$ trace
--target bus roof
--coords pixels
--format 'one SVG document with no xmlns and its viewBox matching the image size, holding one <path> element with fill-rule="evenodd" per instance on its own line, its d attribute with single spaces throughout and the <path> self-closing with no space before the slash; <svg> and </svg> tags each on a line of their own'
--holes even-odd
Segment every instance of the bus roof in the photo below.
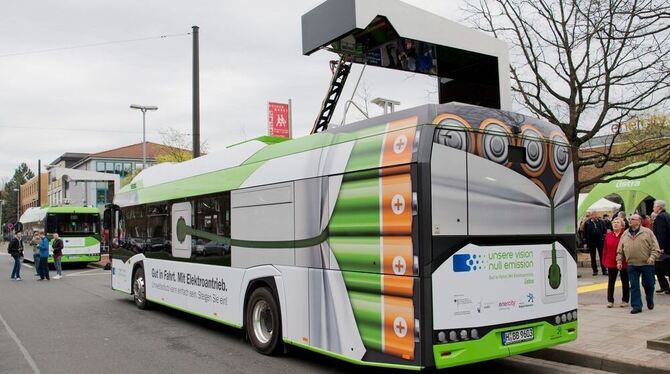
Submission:
<svg viewBox="0 0 670 374">
<path fill-rule="evenodd" d="M 40 221 L 45 218 L 48 213 L 82 214 L 100 214 L 100 210 L 95 207 L 77 206 L 67 205 L 65 206 L 56 206 L 34 207 L 29 208 L 20 216 L 19 222 L 23 223 Z"/>
<path fill-rule="evenodd" d="M 378 167 L 380 148 L 372 150 L 357 163 L 357 169 L 345 168 L 352 150 L 357 144 L 373 143 L 375 139 L 380 139 L 388 132 L 425 125 L 433 125 L 445 113 L 464 118 L 470 125 L 470 130 L 479 132 L 479 124 L 488 119 L 498 120 L 516 131 L 526 124 L 530 124 L 537 129 L 548 139 L 555 134 L 563 136 L 558 127 L 543 121 L 515 113 L 458 103 L 443 104 L 429 104 L 361 121 L 344 126 L 333 128 L 328 131 L 281 142 L 269 142 L 264 139 L 242 142 L 218 152 L 180 163 L 164 163 L 145 169 L 115 195 L 115 205 L 127 206 L 203 195 L 236 189 L 368 169 Z M 321 160 L 322 155 L 328 155 L 328 160 Z M 330 167 L 330 172 L 323 171 L 325 167 Z"/>
</svg>

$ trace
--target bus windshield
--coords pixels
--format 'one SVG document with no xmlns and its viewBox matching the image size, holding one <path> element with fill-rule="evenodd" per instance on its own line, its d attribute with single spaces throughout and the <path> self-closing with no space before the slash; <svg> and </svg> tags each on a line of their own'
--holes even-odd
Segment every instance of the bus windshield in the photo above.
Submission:
<svg viewBox="0 0 670 374">
<path fill-rule="evenodd" d="M 65 213 L 52 214 L 48 214 L 47 221 L 47 232 L 52 233 L 56 232 L 60 235 L 77 234 L 97 234 L 100 232 L 99 227 L 99 214 Z"/>
</svg>

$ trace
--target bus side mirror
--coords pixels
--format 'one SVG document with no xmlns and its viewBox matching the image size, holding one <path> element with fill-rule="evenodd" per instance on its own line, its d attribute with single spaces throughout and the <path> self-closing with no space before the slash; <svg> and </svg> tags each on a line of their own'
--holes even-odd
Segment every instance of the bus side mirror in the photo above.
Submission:
<svg viewBox="0 0 670 374">
<path fill-rule="evenodd" d="M 103 228 L 106 229 L 111 229 L 112 225 L 112 210 L 108 208 L 107 210 L 106 208 L 103 214 Z"/>
</svg>

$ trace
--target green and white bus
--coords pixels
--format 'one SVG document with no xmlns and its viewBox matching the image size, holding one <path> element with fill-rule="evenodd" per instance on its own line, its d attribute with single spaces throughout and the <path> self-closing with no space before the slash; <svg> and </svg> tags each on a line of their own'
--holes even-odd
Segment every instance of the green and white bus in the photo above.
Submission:
<svg viewBox="0 0 670 374">
<path fill-rule="evenodd" d="M 34 233 L 44 230 L 52 243 L 52 234 L 58 233 L 64 244 L 62 263 L 84 263 L 100 261 L 101 249 L 100 210 L 94 207 L 72 206 L 49 206 L 45 207 L 34 207 L 27 209 L 20 218 L 25 233 L 24 241 L 29 242 Z M 49 263 L 53 263 L 53 250 L 50 246 Z M 26 253 L 25 259 L 30 262 L 34 259 Z"/>
<path fill-rule="evenodd" d="M 424 105 L 288 141 L 262 137 L 180 164 L 161 164 L 144 170 L 120 191 L 105 215 L 115 237 L 112 251 L 112 289 L 131 294 L 140 309 L 156 303 L 245 330 L 253 346 L 264 355 L 278 352 L 285 343 L 358 364 L 407 369 L 445 368 L 518 354 L 572 341 L 577 337 L 577 280 L 575 254 L 574 184 L 570 150 L 561 129 L 546 122 L 513 113 L 462 104 Z"/>
</svg>

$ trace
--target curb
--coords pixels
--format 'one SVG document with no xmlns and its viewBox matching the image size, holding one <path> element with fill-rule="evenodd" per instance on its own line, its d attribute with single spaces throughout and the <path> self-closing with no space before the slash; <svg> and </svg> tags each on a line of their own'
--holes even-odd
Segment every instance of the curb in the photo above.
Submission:
<svg viewBox="0 0 670 374">
<path fill-rule="evenodd" d="M 624 374 L 632 373 L 641 374 L 649 374 L 670 373 L 670 370 L 648 366 L 641 362 L 635 363 L 631 363 L 613 360 L 608 358 L 558 349 L 549 348 L 547 349 L 526 353 L 524 355 L 530 357 L 567 364 L 599 370 Z"/>
</svg>

